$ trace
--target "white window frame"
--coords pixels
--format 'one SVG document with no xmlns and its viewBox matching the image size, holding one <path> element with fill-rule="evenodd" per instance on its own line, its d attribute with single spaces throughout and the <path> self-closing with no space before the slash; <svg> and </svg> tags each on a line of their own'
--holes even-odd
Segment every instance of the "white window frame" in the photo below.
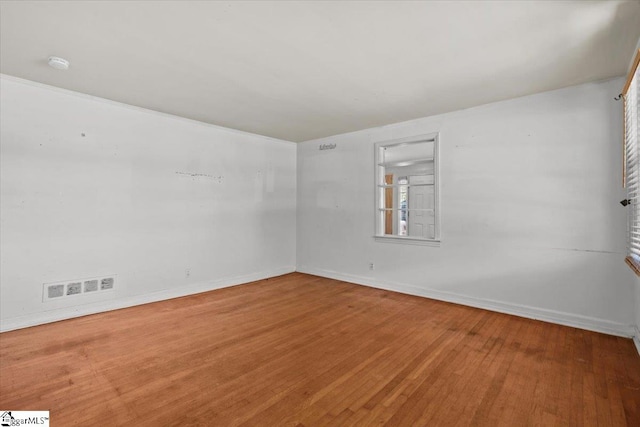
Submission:
<svg viewBox="0 0 640 427">
<path fill-rule="evenodd" d="M 624 182 L 627 192 L 627 219 L 627 255 L 625 259 L 626 263 L 640 276 L 640 69 L 638 65 L 640 61 L 640 50 L 639 48 L 622 94 L 624 99 L 624 153 L 625 159 Z"/>
<path fill-rule="evenodd" d="M 374 200 L 375 204 L 374 209 L 374 237 L 376 241 L 388 243 L 398 243 L 433 246 L 440 246 L 441 242 L 440 187 L 439 146 L 439 132 L 425 134 L 390 140 L 375 143 L 374 160 L 374 166 L 375 170 L 374 175 L 374 189 L 375 193 Z M 419 143 L 434 142 L 434 150 L 433 154 L 434 160 L 434 238 L 424 238 L 412 236 L 389 235 L 384 233 L 384 217 L 381 213 L 381 209 L 384 201 L 385 175 L 384 171 L 385 167 L 381 161 L 381 154 L 384 148 Z"/>
</svg>

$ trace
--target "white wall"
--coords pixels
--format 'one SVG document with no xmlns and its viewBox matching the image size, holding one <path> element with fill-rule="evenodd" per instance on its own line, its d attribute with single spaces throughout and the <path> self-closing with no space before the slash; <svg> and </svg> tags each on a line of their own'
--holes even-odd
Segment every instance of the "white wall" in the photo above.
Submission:
<svg viewBox="0 0 640 427">
<path fill-rule="evenodd" d="M 640 327 L 640 286 L 624 262 L 625 212 L 618 202 L 625 196 L 620 184 L 620 135 L 621 105 L 612 99 L 624 82 L 620 79 L 589 84 L 452 113 L 303 143 L 297 146 L 297 249 L 296 244 L 296 148 L 294 144 L 172 117 L 2 76 L 0 83 L 0 329 L 4 330 L 206 290 L 288 272 L 297 270 L 623 335 Z M 438 248 L 374 242 L 373 144 L 377 141 L 439 131 L 441 142 L 442 245 Z M 117 273 L 119 279 L 113 292 L 42 303 L 42 283 Z M 317 150 L 322 143 L 337 143 L 335 150 Z"/>
<path fill-rule="evenodd" d="M 194 122 L 2 76 L 1 83 L 1 143 L 0 326 L 4 330 L 191 293 L 290 272 L 295 269 L 296 195 L 296 144 Z M 42 283 L 98 276 L 118 274 L 115 291 L 42 302 Z"/>
<path fill-rule="evenodd" d="M 621 185 L 621 103 L 614 101 L 624 82 L 622 78 L 567 88 L 466 110 L 302 143 L 298 148 L 298 198 L 297 267 L 300 271 L 557 322 L 627 336 L 633 334 L 634 312 L 634 275 L 624 263 L 626 225 L 624 208 L 618 203 L 625 195 Z M 440 131 L 442 245 L 433 247 L 374 242 L 374 191 L 373 144 L 380 141 L 433 132 Z M 319 144 L 337 144 L 334 150 L 319 151 Z M 375 270 L 369 271 L 369 261 L 375 264 Z"/>
</svg>

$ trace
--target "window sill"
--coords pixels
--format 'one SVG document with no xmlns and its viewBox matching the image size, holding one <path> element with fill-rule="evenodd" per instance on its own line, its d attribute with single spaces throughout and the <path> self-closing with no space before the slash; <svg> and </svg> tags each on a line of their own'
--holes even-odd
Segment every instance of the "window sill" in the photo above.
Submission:
<svg viewBox="0 0 640 427">
<path fill-rule="evenodd" d="M 408 237 L 396 236 L 374 236 L 375 242 L 392 243 L 396 243 L 416 245 L 438 247 L 440 247 L 442 241 L 431 239 L 424 239 Z"/>
<path fill-rule="evenodd" d="M 640 262 L 629 256 L 625 257 L 625 261 L 630 268 L 634 271 L 637 276 L 640 276 Z"/>
</svg>

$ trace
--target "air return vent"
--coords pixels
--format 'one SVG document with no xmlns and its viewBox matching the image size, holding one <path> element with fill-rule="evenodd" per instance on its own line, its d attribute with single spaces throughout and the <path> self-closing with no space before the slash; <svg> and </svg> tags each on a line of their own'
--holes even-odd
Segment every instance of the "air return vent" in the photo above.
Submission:
<svg viewBox="0 0 640 427">
<path fill-rule="evenodd" d="M 45 283 L 43 286 L 43 302 L 55 300 L 60 300 L 75 299 L 82 295 L 90 293 L 97 294 L 108 291 L 113 290 L 117 282 L 116 275 L 105 276 L 71 280 L 52 283 Z"/>
</svg>

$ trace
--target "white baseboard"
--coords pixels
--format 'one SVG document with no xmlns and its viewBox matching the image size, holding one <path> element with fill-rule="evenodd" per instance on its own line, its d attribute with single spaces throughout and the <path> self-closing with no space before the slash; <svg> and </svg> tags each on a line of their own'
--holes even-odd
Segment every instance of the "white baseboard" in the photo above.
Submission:
<svg viewBox="0 0 640 427">
<path fill-rule="evenodd" d="M 618 336 L 630 338 L 635 336 L 634 340 L 638 347 L 640 338 L 634 330 L 634 326 L 597 318 L 522 305 L 487 299 L 467 296 L 459 294 L 405 284 L 385 282 L 368 277 L 346 274 L 334 271 L 302 266 L 298 266 L 297 272 L 310 274 L 381 289 L 469 306 L 512 315 L 603 333 Z"/>
<path fill-rule="evenodd" d="M 168 289 L 152 293 L 73 307 L 68 307 L 0 320 L 0 332 L 4 332 L 73 318 L 155 302 L 181 297 L 265 279 L 295 272 L 294 265 L 272 270 L 252 273 L 246 275 L 224 278 L 217 280 L 192 284 L 177 288 Z"/>
<path fill-rule="evenodd" d="M 363 276 L 351 275 L 329 270 L 301 266 L 297 268 L 289 266 L 277 269 L 193 284 L 185 287 L 175 288 L 147 294 L 73 307 L 69 307 L 0 320 L 0 332 L 4 332 L 73 318 L 186 296 L 278 276 L 296 271 L 376 288 L 444 301 L 563 325 L 623 337 L 632 337 L 640 355 L 640 329 L 634 326 L 596 318 L 492 300 L 466 296 L 438 290 L 421 288 L 405 284 L 384 282 Z"/>
</svg>

